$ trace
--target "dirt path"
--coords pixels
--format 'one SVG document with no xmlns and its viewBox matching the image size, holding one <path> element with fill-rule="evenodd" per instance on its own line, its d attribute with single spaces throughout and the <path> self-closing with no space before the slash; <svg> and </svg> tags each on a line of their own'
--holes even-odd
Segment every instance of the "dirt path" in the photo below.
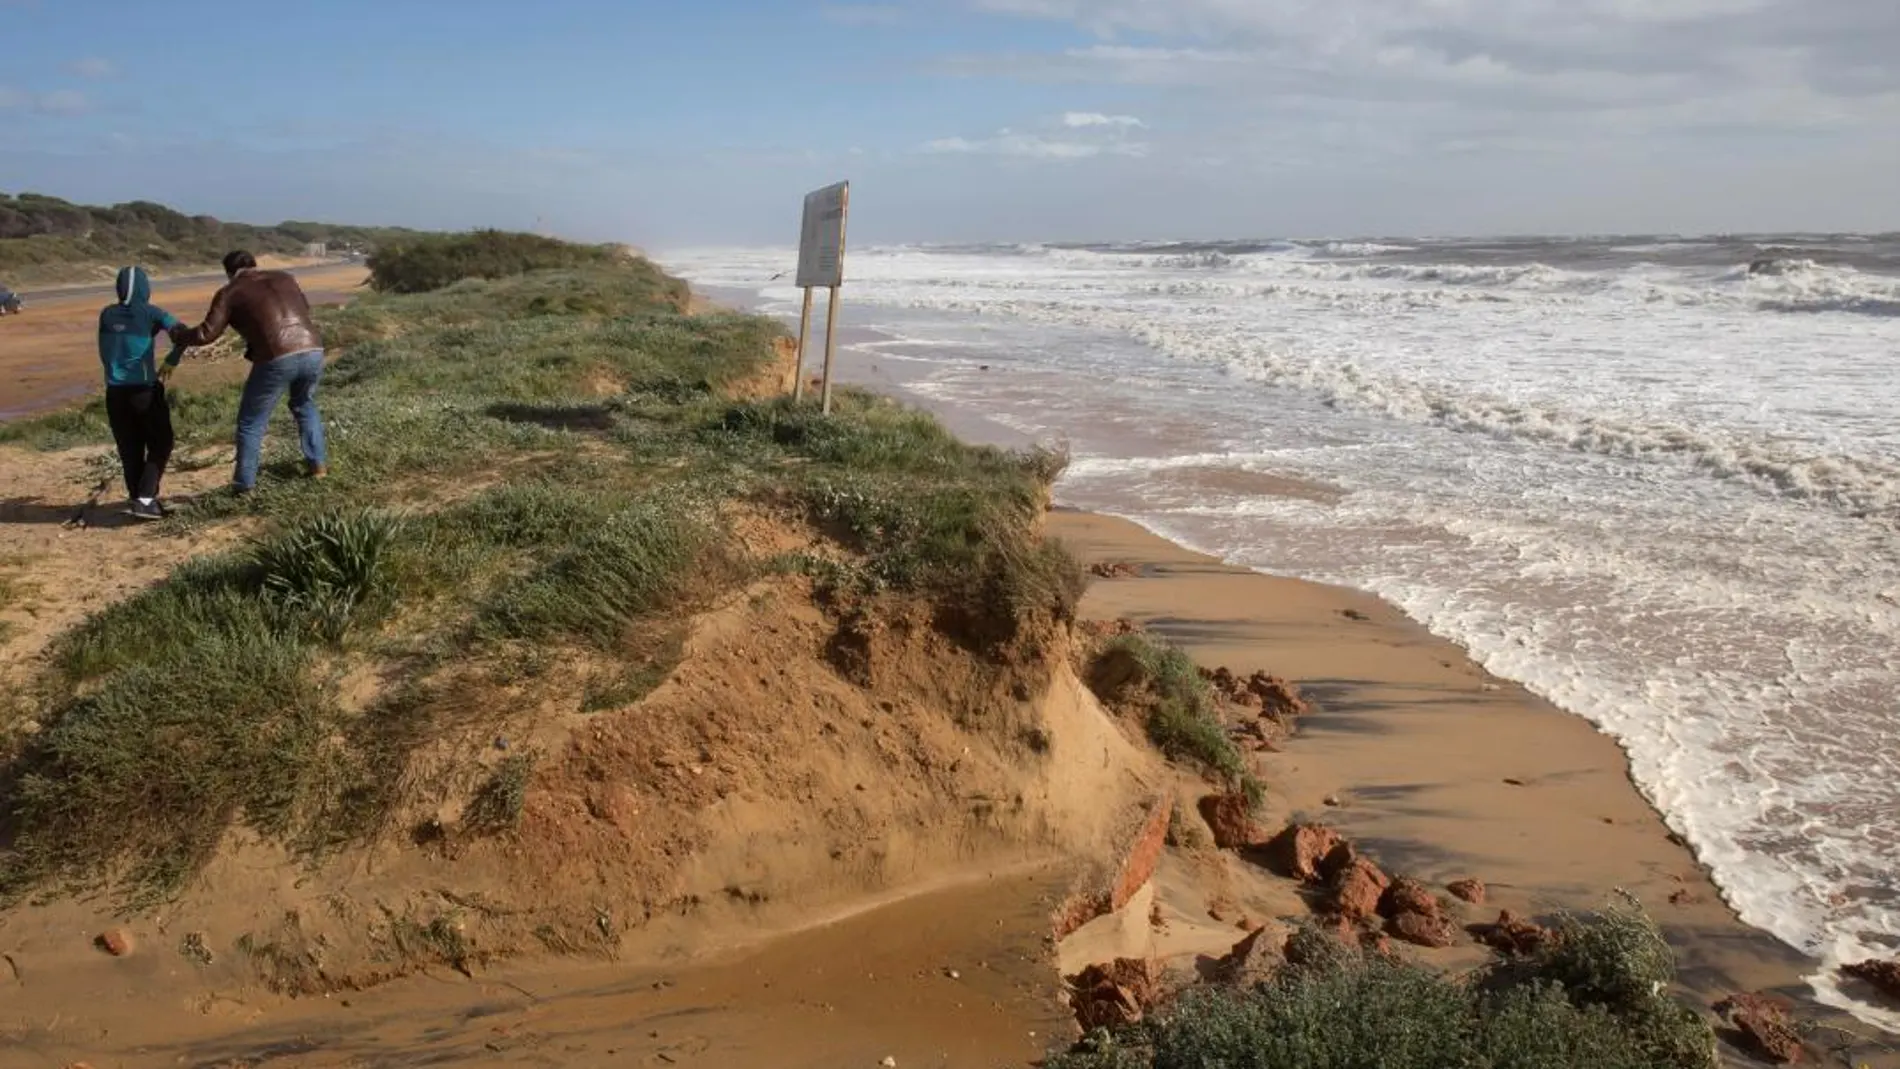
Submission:
<svg viewBox="0 0 1900 1069">
<path fill-rule="evenodd" d="M 184 557 L 225 547 L 241 536 L 245 525 L 224 525 L 180 539 L 124 515 L 125 493 L 114 450 L 108 444 L 52 454 L 0 446 L 0 689 L 15 695 L 51 639 L 92 613 L 159 580 Z M 231 451 L 228 447 L 176 458 L 164 488 L 167 499 L 188 506 L 191 497 L 228 483 Z M 0 699 L 0 737 L 8 730 L 7 704 Z"/>
<path fill-rule="evenodd" d="M 0 379 L 9 385 L 0 401 L 0 421 L 52 409 L 92 394 L 100 388 L 95 323 L 102 301 L 95 291 L 34 301 L 21 315 L 0 318 Z M 368 277 L 361 265 L 340 265 L 297 272 L 312 304 L 340 303 L 350 298 Z M 190 323 L 200 319 L 220 283 L 199 280 L 173 285 L 161 281 L 154 286 L 153 301 Z M 188 363 L 179 373 L 181 383 L 193 385 L 239 378 L 247 366 L 239 360 L 204 364 Z"/>
</svg>

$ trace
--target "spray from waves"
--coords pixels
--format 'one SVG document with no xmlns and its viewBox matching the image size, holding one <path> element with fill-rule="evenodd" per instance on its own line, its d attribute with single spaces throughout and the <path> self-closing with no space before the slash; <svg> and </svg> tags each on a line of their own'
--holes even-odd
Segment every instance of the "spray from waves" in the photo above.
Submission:
<svg viewBox="0 0 1900 1069">
<path fill-rule="evenodd" d="M 1234 372 L 1265 383 L 1317 390 L 1326 400 L 1415 422 L 1435 423 L 1459 431 L 1536 442 L 1583 452 L 1630 459 L 1683 461 L 1716 478 L 1748 480 L 1785 497 L 1816 502 L 1859 515 L 1900 514 L 1900 466 L 1870 457 L 1820 455 L 1774 441 L 1750 440 L 1677 424 L 1650 424 L 1477 395 L 1463 395 L 1425 384 L 1367 372 L 1353 363 L 1300 358 L 1243 337 L 1210 338 L 1149 323 L 1131 325 L 1130 334 L 1171 356 L 1225 362 Z"/>
<path fill-rule="evenodd" d="M 1855 516 L 1900 517 L 1900 465 L 1874 457 L 1819 453 L 1795 444 L 1684 425 L 1574 412 L 1553 405 L 1518 402 L 1479 393 L 1464 393 L 1367 369 L 1350 360 L 1294 352 L 1238 329 L 1176 327 L 1138 309 L 1101 301 L 971 301 L 948 295 L 913 292 L 906 304 L 913 308 L 1008 315 L 1028 320 L 1120 331 L 1171 357 L 1225 366 L 1233 373 L 1262 383 L 1316 394 L 1327 403 L 1405 420 L 1618 458 L 1686 464 L 1714 478 L 1742 480 L 1781 497 L 1828 506 Z"/>
<path fill-rule="evenodd" d="M 1723 282 L 1742 283 L 1761 311 L 1796 313 L 1841 312 L 1882 317 L 1900 316 L 1900 281 L 1864 274 L 1850 267 L 1819 264 L 1810 259 L 1765 258 L 1723 275 Z"/>
</svg>

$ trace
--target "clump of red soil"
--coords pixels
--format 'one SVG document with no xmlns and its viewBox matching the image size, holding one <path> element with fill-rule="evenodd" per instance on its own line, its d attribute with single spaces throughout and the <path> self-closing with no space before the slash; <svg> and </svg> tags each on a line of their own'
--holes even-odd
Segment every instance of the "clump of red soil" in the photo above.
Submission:
<svg viewBox="0 0 1900 1069">
<path fill-rule="evenodd" d="M 1474 878 L 1468 878 L 1455 881 L 1447 885 L 1447 891 L 1456 898 L 1474 905 L 1483 905 L 1487 896 L 1487 887 L 1482 881 Z"/>
<path fill-rule="evenodd" d="M 1489 925 L 1473 925 L 1468 930 L 1481 942 L 1502 953 L 1520 956 L 1533 954 L 1554 941 L 1556 936 L 1552 930 L 1520 917 L 1510 911 L 1506 910 L 1501 912 L 1496 922 Z"/>
<path fill-rule="evenodd" d="M 1211 830 L 1217 848 L 1239 850 L 1254 846 L 1264 841 L 1265 835 L 1254 819 L 1254 805 L 1243 791 L 1206 795 L 1198 803 L 1199 812 Z"/>
<path fill-rule="evenodd" d="M 1267 845 L 1266 855 L 1269 866 L 1281 875 L 1309 884 L 1321 882 L 1328 874 L 1324 869 L 1325 860 L 1335 851 L 1345 846 L 1345 841 L 1333 828 L 1315 824 L 1295 824 L 1285 829 Z M 1341 868 L 1346 859 L 1342 858 Z"/>
<path fill-rule="evenodd" d="M 1151 960 L 1121 958 L 1104 965 L 1091 965 L 1069 979 L 1071 1003 L 1078 1022 L 1085 1031 L 1101 1028 L 1116 1028 L 1138 1023 L 1150 1007 L 1160 1000 L 1163 991 L 1161 969 Z"/>
<path fill-rule="evenodd" d="M 1715 1009 L 1746 1037 L 1748 1050 L 1774 1064 L 1793 1064 L 1802 1061 L 1805 1055 L 1805 1048 L 1785 1005 L 1772 997 L 1756 994 L 1738 994 L 1717 1005 Z"/>
</svg>

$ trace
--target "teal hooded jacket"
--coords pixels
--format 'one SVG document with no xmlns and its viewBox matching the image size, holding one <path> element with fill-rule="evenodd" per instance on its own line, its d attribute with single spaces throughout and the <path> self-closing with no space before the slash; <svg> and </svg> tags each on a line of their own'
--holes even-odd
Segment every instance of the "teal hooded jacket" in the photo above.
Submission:
<svg viewBox="0 0 1900 1069">
<path fill-rule="evenodd" d="M 143 386 L 157 383 L 156 336 L 180 325 L 174 316 L 150 302 L 151 287 L 149 277 L 142 267 L 131 266 L 119 270 L 116 285 L 117 302 L 102 309 L 99 318 L 99 351 L 107 386 Z M 165 363 L 176 366 L 182 354 L 182 349 L 174 348 Z"/>
</svg>

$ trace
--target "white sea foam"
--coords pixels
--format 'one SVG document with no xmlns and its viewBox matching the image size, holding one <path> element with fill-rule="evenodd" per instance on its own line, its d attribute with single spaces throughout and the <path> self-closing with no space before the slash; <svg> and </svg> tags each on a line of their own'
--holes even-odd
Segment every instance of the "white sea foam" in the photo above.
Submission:
<svg viewBox="0 0 1900 1069">
<path fill-rule="evenodd" d="M 1597 242 L 1235 243 L 1205 246 L 854 250 L 849 283 L 854 319 L 904 336 L 877 351 L 931 362 L 930 342 L 973 346 L 1012 374 L 981 373 L 964 354 L 938 363 L 914 389 L 1034 436 L 1067 440 L 1075 459 L 1059 491 L 1065 501 L 1129 516 L 1168 536 L 1249 566 L 1357 586 L 1382 595 L 1486 664 L 1592 721 L 1624 742 L 1637 783 L 1706 862 L 1744 919 L 1821 958 L 1816 994 L 1872 1023 L 1900 1030 L 1894 1013 L 1853 1003 L 1831 979 L 1831 966 L 1900 950 L 1900 746 L 1896 746 L 1900 634 L 1900 375 L 1900 278 L 1885 244 L 1789 238 L 1773 243 L 1774 269 L 1749 271 L 1759 247 L 1732 239 Z M 672 262 L 696 281 L 760 287 L 792 254 L 778 251 L 687 254 Z M 1338 487 L 1343 497 L 1286 498 L 1250 488 L 1249 472 Z"/>
</svg>

